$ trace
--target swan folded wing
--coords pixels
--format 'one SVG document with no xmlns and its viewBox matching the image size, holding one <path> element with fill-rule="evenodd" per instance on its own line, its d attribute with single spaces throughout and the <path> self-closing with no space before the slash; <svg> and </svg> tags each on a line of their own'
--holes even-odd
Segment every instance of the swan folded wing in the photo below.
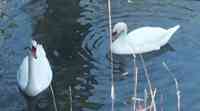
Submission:
<svg viewBox="0 0 200 111">
<path fill-rule="evenodd" d="M 159 42 L 159 41 L 163 39 L 163 34 L 166 34 L 167 32 L 168 31 L 164 29 L 159 27 L 143 27 L 138 29 L 137 29 L 129 33 L 128 36 L 129 42 L 133 42 L 131 43 L 135 45 L 135 46 L 139 45 L 148 44 L 155 44 Z"/>
<path fill-rule="evenodd" d="M 148 52 L 156 50 L 159 50 L 162 44 L 164 38 L 165 40 L 165 35 L 167 34 L 167 30 L 164 29 L 159 27 L 143 27 L 138 29 L 137 29 L 129 33 L 128 36 L 127 40 L 129 45 L 136 54 Z"/>
<path fill-rule="evenodd" d="M 21 65 L 20 66 L 20 67 L 17 73 L 17 81 L 19 85 L 22 90 L 26 88 L 28 81 L 28 56 L 26 56 L 23 60 Z"/>
<path fill-rule="evenodd" d="M 163 28 L 163 32 L 161 28 L 159 29 L 160 28 L 156 28 L 158 29 L 152 28 L 153 29 L 151 33 L 153 34 L 148 36 L 150 37 L 147 37 L 146 41 L 144 40 L 143 44 L 141 41 L 137 41 L 141 43 L 140 44 L 134 43 L 138 45 L 138 47 L 141 46 L 145 49 L 148 49 L 149 46 L 149 50 L 151 48 L 153 50 L 159 50 L 160 48 L 161 47 L 165 45 L 169 41 L 172 36 L 180 27 L 181 26 L 177 25 L 167 30 L 164 30 Z M 160 33 L 159 31 L 160 29 Z M 154 35 L 153 33 L 154 31 Z M 144 36 L 143 38 L 145 38 Z M 151 38 L 153 39 L 150 39 Z"/>
<path fill-rule="evenodd" d="M 34 60 L 34 65 L 33 70 L 34 70 L 33 74 L 34 73 L 33 75 L 37 75 L 34 77 L 38 79 L 34 79 L 37 80 L 35 83 L 37 87 L 38 92 L 46 89 L 50 85 L 52 78 L 52 71 L 49 63 L 43 48 L 42 45 L 38 45 L 37 50 L 38 48 L 37 52 L 38 50 L 37 54 L 38 54 L 37 56 L 38 58 Z"/>
</svg>

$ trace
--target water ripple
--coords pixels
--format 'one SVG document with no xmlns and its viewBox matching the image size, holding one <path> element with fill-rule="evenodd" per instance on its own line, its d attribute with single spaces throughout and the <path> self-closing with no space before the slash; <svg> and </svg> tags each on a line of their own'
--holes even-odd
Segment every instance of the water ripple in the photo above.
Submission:
<svg viewBox="0 0 200 111">
<path fill-rule="evenodd" d="M 176 98 L 175 85 L 173 79 L 168 73 L 162 65 L 162 61 L 167 61 L 172 71 L 180 82 L 181 89 L 183 90 L 183 100 L 183 108 L 189 109 L 186 107 L 188 106 L 185 102 L 192 104 L 194 102 L 195 104 L 193 109 L 198 111 L 199 110 L 197 99 L 189 97 L 194 89 L 189 88 L 194 86 L 198 83 L 198 79 L 193 79 L 197 76 L 195 72 L 199 72 L 197 67 L 199 63 L 195 64 L 191 61 L 199 61 L 199 53 L 194 49 L 197 49 L 199 45 L 198 35 L 199 35 L 198 31 L 194 28 L 194 24 L 191 22 L 199 9 L 198 5 L 196 5 L 200 3 L 199 1 L 182 1 L 178 0 L 174 1 L 170 0 L 162 1 L 157 0 L 147 1 L 134 1 L 129 5 L 126 0 L 117 0 L 112 3 L 112 22 L 115 23 L 119 21 L 123 21 L 127 22 L 130 29 L 133 29 L 144 25 L 169 27 L 178 24 L 182 25 L 182 29 L 175 34 L 170 42 L 171 46 L 175 49 L 175 52 L 170 50 L 170 48 L 162 48 L 161 51 L 144 55 L 153 85 L 158 88 L 159 92 L 163 95 L 169 95 L 172 97 L 167 97 L 165 101 L 166 105 L 165 109 L 175 109 L 176 105 L 173 98 Z M 96 64 L 95 67 L 99 67 L 101 68 L 95 69 L 90 69 L 92 74 L 95 74 L 98 84 L 95 89 L 96 93 L 90 98 L 95 98 L 93 100 L 104 104 L 101 110 L 109 110 L 111 102 L 109 96 L 110 88 L 110 76 L 108 67 L 102 67 L 103 66 L 109 66 L 109 61 L 107 56 L 109 51 L 109 42 L 108 35 L 107 22 L 108 16 L 107 18 L 106 0 L 103 4 L 98 1 L 82 0 L 80 2 L 80 6 L 82 9 L 80 20 L 79 22 L 84 25 L 89 24 L 82 46 L 90 55 L 95 60 L 89 60 L 92 64 Z M 115 72 L 121 73 L 119 67 L 124 67 L 129 72 L 128 79 L 116 81 L 117 107 L 118 110 L 128 110 L 130 106 L 124 105 L 123 101 L 126 101 L 127 95 L 131 96 L 132 94 L 133 81 L 132 80 L 132 66 L 133 64 L 129 62 L 130 60 L 126 60 L 122 57 L 118 57 L 115 60 Z M 140 86 L 139 91 L 142 95 L 145 87 L 147 87 L 147 83 L 145 81 L 144 71 L 140 68 L 139 74 L 139 82 Z M 188 73 L 193 73 L 190 78 L 186 78 L 189 76 Z M 188 56 L 187 51 L 192 51 Z M 191 86 L 186 85 L 192 82 Z M 195 89 L 196 92 L 199 92 L 200 90 Z M 199 95 L 193 95 L 193 97 L 197 97 Z M 185 33 L 190 30 L 191 33 Z M 141 67 L 140 63 L 139 67 Z M 189 91 L 191 92 L 184 92 Z"/>
</svg>

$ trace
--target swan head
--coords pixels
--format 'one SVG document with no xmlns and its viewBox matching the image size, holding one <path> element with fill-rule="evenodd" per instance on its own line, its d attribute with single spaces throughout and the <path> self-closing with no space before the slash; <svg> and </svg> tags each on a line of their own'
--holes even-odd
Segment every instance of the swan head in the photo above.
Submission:
<svg viewBox="0 0 200 111">
<path fill-rule="evenodd" d="M 31 53 L 34 58 L 37 59 L 37 52 L 36 54 L 37 50 L 37 42 L 34 40 L 32 40 Z"/>
<path fill-rule="evenodd" d="M 126 34 L 128 29 L 127 24 L 123 22 L 118 22 L 118 23 L 114 25 L 112 33 L 113 38 L 111 39 L 115 39 L 114 40 L 118 38 L 122 33 L 125 33 Z"/>
</svg>

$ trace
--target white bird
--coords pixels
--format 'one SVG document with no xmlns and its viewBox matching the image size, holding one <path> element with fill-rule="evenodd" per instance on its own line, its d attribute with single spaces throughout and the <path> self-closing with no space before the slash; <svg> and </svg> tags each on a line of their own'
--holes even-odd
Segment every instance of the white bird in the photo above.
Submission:
<svg viewBox="0 0 200 111">
<path fill-rule="evenodd" d="M 48 60 L 45 53 L 43 46 L 39 44 L 34 40 L 32 40 L 32 46 L 31 46 L 29 55 L 25 57 L 17 73 L 17 81 L 21 90 L 27 95 L 30 96 L 35 96 L 42 92 L 43 91 L 48 88 L 52 80 L 52 71 Z"/>
<path fill-rule="evenodd" d="M 111 45 L 111 52 L 115 54 L 122 54 L 120 55 L 127 54 L 140 54 L 153 51 L 158 50 L 163 46 L 168 43 L 169 40 L 172 36 L 180 27 L 180 25 L 177 25 L 171 28 L 167 29 L 166 29 L 159 27 L 152 27 L 148 26 L 139 28 L 130 32 L 131 33 L 127 33 L 128 28 L 126 23 L 122 22 L 120 22 L 116 24 L 115 23 L 112 33 L 114 39 Z"/>
</svg>

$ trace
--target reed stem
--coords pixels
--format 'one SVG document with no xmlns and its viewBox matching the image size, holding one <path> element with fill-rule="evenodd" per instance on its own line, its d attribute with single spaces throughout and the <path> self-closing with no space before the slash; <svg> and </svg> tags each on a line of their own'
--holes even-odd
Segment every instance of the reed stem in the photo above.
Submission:
<svg viewBox="0 0 200 111">
<path fill-rule="evenodd" d="M 52 84 L 50 84 L 50 88 L 52 95 L 54 108 L 54 111 L 58 111 L 58 108 L 57 107 L 55 95 L 53 89 Z"/>
<path fill-rule="evenodd" d="M 114 110 L 115 100 L 114 102 L 115 98 L 115 86 L 114 82 L 113 67 L 113 56 L 111 51 L 112 49 L 111 45 L 112 43 L 112 24 L 111 9 L 111 0 L 108 0 L 108 8 L 109 22 L 109 30 L 110 44 L 110 54 L 111 58 L 110 56 L 111 68 L 111 92 L 112 106 L 112 111 L 114 111 Z"/>
<path fill-rule="evenodd" d="M 167 64 L 164 62 L 162 63 L 164 67 L 172 77 L 175 83 L 176 88 L 177 102 L 177 111 L 180 111 L 181 109 L 181 94 L 180 96 L 181 92 L 179 86 L 178 80 L 177 80 L 175 76 L 169 68 Z"/>
</svg>

